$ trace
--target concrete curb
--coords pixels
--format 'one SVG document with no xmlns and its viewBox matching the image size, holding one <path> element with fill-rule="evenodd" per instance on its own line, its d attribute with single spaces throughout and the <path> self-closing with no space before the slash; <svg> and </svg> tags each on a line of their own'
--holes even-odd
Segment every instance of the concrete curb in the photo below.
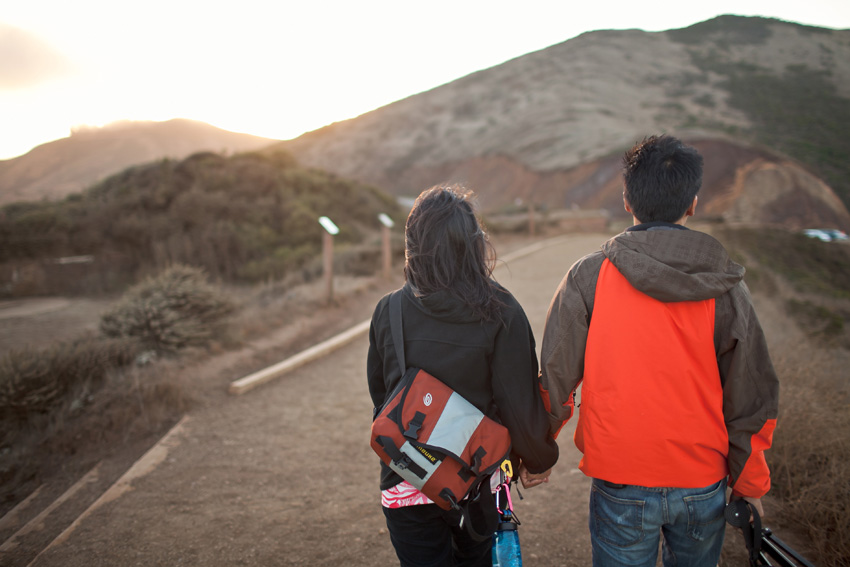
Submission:
<svg viewBox="0 0 850 567">
<path fill-rule="evenodd" d="M 97 481 L 98 477 L 98 472 L 102 462 L 98 462 L 92 469 L 45 509 L 41 511 L 38 515 L 21 528 L 0 546 L 0 555 L 14 549 L 18 546 L 18 540 L 24 537 L 34 531 L 41 531 L 44 527 L 45 519 L 82 489 L 88 484 Z M 32 494 L 37 494 L 41 487 Z"/>
<path fill-rule="evenodd" d="M 34 565 L 41 556 L 52 548 L 65 542 L 72 533 L 86 517 L 105 504 L 116 499 L 131 489 L 133 481 L 148 474 L 167 458 L 169 450 L 179 445 L 180 441 L 179 437 L 185 425 L 189 420 L 189 416 L 184 416 L 176 425 L 140 458 L 105 492 L 81 514 L 61 533 L 30 562 L 27 567 Z M 87 475 L 78 484 L 89 481 L 88 477 L 96 474 L 100 463 Z M 58 506 L 62 502 L 56 501 L 53 506 Z"/>
</svg>

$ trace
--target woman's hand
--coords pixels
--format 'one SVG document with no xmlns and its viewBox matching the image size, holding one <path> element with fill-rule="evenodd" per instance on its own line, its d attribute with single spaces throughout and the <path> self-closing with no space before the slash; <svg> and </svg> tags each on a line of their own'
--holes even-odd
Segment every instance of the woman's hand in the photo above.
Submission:
<svg viewBox="0 0 850 567">
<path fill-rule="evenodd" d="M 552 470 L 551 468 L 544 472 L 538 474 L 530 473 L 523 463 L 520 463 L 519 478 L 524 489 L 532 488 L 544 483 L 547 483 Z"/>
</svg>

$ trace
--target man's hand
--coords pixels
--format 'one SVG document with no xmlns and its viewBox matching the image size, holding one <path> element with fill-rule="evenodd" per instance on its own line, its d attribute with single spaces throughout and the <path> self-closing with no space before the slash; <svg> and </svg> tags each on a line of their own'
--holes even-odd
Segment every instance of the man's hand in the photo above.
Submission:
<svg viewBox="0 0 850 567">
<path fill-rule="evenodd" d="M 524 464 L 520 464 L 519 474 L 519 478 L 523 487 L 527 489 L 532 488 L 541 484 L 548 482 L 552 469 L 550 469 L 542 473 L 536 474 L 530 473 Z"/>
<path fill-rule="evenodd" d="M 747 497 L 743 497 L 732 494 L 730 501 L 738 500 L 742 499 L 751 504 L 758 513 L 761 518 L 764 518 L 764 511 L 762 503 L 761 498 Z M 751 514 L 749 521 L 753 523 L 753 518 Z"/>
</svg>

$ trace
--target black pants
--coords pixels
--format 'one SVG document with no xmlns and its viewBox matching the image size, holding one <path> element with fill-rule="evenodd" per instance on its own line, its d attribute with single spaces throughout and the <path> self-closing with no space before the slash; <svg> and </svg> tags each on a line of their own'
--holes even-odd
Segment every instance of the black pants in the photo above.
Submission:
<svg viewBox="0 0 850 567">
<path fill-rule="evenodd" d="M 482 542 L 477 542 L 464 530 L 458 527 L 460 513 L 453 511 L 446 511 L 434 504 L 424 504 L 393 509 L 383 508 L 391 540 L 402 567 L 492 567 L 491 552 L 492 541 L 488 539 Z"/>
</svg>

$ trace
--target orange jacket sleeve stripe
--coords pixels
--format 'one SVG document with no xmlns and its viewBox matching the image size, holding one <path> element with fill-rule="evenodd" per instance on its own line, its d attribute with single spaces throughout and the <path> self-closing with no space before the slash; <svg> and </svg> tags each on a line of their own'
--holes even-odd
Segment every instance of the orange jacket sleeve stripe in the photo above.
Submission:
<svg viewBox="0 0 850 567">
<path fill-rule="evenodd" d="M 751 453 L 738 479 L 732 479 L 731 487 L 734 495 L 759 498 L 765 495 L 770 489 L 770 478 L 769 469 L 764 456 L 764 451 L 770 448 L 776 424 L 776 419 L 769 419 L 757 434 L 751 438 Z"/>
</svg>

